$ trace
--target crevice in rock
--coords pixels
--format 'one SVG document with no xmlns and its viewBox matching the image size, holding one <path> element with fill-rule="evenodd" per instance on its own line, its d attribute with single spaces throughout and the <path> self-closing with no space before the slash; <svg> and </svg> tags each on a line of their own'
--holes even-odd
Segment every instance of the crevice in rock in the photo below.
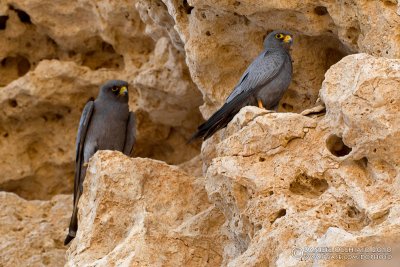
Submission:
<svg viewBox="0 0 400 267">
<path fill-rule="evenodd" d="M 314 198 L 318 197 L 322 194 L 329 188 L 329 184 L 328 183 L 325 179 L 312 177 L 307 175 L 303 173 L 297 175 L 294 179 L 290 184 L 289 187 L 289 191 L 293 193 L 294 194 L 304 196 L 310 198 Z"/>
<path fill-rule="evenodd" d="M 22 10 L 16 9 L 13 10 L 17 13 L 17 15 L 18 17 L 22 23 L 31 24 L 32 24 L 29 14 L 28 14 Z"/>
<path fill-rule="evenodd" d="M 319 16 L 323 16 L 328 14 L 328 11 L 326 7 L 322 6 L 318 6 L 314 8 L 314 13 Z"/>
<path fill-rule="evenodd" d="M 7 26 L 7 21 L 9 18 L 9 16 L 3 15 L 5 16 L 0 16 L 0 30 L 5 30 Z"/>
<path fill-rule="evenodd" d="M 352 148 L 347 146 L 343 141 L 342 138 L 334 134 L 331 134 L 326 140 L 326 144 L 327 148 L 334 156 L 339 157 L 343 157 L 349 154 L 352 150 Z"/>
<path fill-rule="evenodd" d="M 188 0 L 183 0 L 182 5 L 183 9 L 185 10 L 186 14 L 190 15 L 194 7 L 190 6 L 187 1 Z"/>
<path fill-rule="evenodd" d="M 277 212 L 276 212 L 274 216 L 273 215 L 273 219 L 269 222 L 272 224 L 278 219 L 286 215 L 286 209 L 281 209 Z"/>
</svg>

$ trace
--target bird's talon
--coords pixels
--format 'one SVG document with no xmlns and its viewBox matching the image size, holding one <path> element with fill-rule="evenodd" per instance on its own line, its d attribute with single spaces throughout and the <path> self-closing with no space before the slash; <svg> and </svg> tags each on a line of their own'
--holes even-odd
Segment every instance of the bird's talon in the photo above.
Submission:
<svg viewBox="0 0 400 267">
<path fill-rule="evenodd" d="M 258 107 L 262 109 L 265 109 L 261 100 L 260 99 L 256 100 L 258 101 Z"/>
</svg>

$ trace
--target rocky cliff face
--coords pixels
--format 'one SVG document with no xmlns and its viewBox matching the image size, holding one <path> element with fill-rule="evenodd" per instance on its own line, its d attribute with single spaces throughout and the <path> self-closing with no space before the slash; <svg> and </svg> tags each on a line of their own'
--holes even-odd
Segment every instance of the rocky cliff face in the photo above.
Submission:
<svg viewBox="0 0 400 267">
<path fill-rule="evenodd" d="M 400 144 L 400 3 L 396 0 L 303 1 L 231 0 L 218 1 L 176 0 L 96 1 L 60 1 L 4 0 L 0 4 L 0 173 L 1 210 L 0 266 L 83 266 L 310 266 L 335 266 L 343 261 L 305 261 L 293 253 L 294 249 L 322 246 L 394 246 L 400 239 Z M 133 159 L 116 152 L 98 152 L 91 161 L 80 206 L 80 230 L 67 252 L 62 244 L 72 206 L 74 140 L 81 111 L 86 101 L 96 96 L 100 84 L 111 78 L 126 79 L 130 85 L 130 107 L 138 116 L 138 141 Z M 279 113 L 272 113 L 253 107 L 245 107 L 227 127 L 202 144 L 185 144 L 188 138 L 198 125 L 221 105 L 247 66 L 261 50 L 263 37 L 270 31 L 280 27 L 296 34 L 293 48 L 294 74 L 291 85 L 280 104 Z"/>
</svg>

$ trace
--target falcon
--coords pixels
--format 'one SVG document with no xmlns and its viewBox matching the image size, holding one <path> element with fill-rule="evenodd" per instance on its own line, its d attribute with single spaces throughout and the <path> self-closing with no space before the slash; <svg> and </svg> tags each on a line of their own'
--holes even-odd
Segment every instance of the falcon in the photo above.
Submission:
<svg viewBox="0 0 400 267">
<path fill-rule="evenodd" d="M 293 42 L 293 38 L 292 34 L 286 31 L 273 31 L 267 35 L 264 41 L 264 49 L 258 56 L 249 66 L 243 74 L 238 83 L 226 100 L 223 106 L 210 117 L 206 122 L 199 126 L 196 133 L 191 137 L 190 142 L 198 138 L 205 140 L 211 136 L 220 129 L 226 127 L 227 125 L 240 110 L 244 106 L 252 105 L 271 110 L 273 108 L 276 112 L 280 100 L 289 86 L 292 78 L 292 62 L 289 50 Z"/>
<path fill-rule="evenodd" d="M 81 116 L 76 139 L 76 150 L 75 173 L 74 187 L 73 210 L 69 227 L 69 232 L 63 244 L 67 245 L 76 235 L 78 224 L 77 216 L 79 199 L 83 191 L 82 185 L 85 178 L 87 163 L 92 156 L 99 150 L 116 150 L 122 152 L 128 156 L 131 154 L 136 138 L 135 125 L 136 125 L 134 112 L 129 112 L 128 97 L 128 83 L 120 80 L 112 80 L 107 82 L 101 87 L 97 98 L 93 101 L 89 101 L 85 106 Z"/>
</svg>

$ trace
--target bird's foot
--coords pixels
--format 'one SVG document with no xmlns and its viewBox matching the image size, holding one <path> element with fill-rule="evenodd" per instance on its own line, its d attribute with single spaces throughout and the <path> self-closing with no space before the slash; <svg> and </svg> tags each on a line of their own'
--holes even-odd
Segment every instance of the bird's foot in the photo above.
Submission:
<svg viewBox="0 0 400 267">
<path fill-rule="evenodd" d="M 257 100 L 258 104 L 258 107 L 262 109 L 265 109 L 261 100 L 259 99 Z"/>
</svg>

